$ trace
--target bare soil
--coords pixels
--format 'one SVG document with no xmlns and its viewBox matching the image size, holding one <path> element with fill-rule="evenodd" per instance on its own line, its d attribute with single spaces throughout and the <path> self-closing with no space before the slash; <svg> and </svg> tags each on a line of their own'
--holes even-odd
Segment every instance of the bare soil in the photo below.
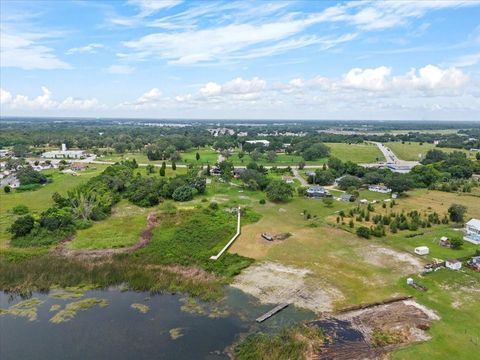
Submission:
<svg viewBox="0 0 480 360">
<path fill-rule="evenodd" d="M 116 254 L 131 253 L 144 247 L 151 241 L 153 230 L 159 223 L 158 218 L 156 213 L 152 212 L 147 217 L 147 226 L 140 236 L 138 242 L 130 247 L 110 249 L 88 250 L 71 250 L 67 249 L 67 244 L 75 238 L 72 235 L 64 239 L 53 251 L 54 255 L 78 258 L 96 258 L 112 256 Z"/>
<path fill-rule="evenodd" d="M 333 307 L 333 303 L 338 300 L 344 297 L 337 289 L 322 285 L 318 280 L 313 283 L 307 281 L 311 270 L 292 267 L 270 262 L 263 262 L 249 267 L 236 277 L 232 286 L 256 297 L 263 303 L 268 303 L 277 304 L 281 302 L 291 303 L 299 307 L 309 309 L 316 312 L 331 311 Z"/>
</svg>

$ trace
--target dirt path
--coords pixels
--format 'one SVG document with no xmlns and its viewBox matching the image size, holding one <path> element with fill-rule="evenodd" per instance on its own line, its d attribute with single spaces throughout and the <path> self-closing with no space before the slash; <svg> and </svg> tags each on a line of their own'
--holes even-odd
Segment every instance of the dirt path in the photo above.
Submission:
<svg viewBox="0 0 480 360">
<path fill-rule="evenodd" d="M 131 253 L 146 246 L 150 241 L 152 237 L 153 229 L 159 224 L 157 214 L 153 212 L 147 216 L 147 226 L 140 236 L 138 242 L 130 247 L 122 248 L 109 249 L 87 250 L 68 250 L 66 245 L 74 239 L 74 236 L 70 236 L 64 239 L 53 251 L 54 255 L 62 256 L 80 258 L 96 258 L 110 256 L 116 254 Z"/>
</svg>

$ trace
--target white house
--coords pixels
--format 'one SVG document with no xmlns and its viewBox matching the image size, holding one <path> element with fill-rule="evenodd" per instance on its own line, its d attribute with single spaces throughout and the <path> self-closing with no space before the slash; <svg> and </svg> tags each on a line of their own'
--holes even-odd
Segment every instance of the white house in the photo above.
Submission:
<svg viewBox="0 0 480 360">
<path fill-rule="evenodd" d="M 445 266 L 448 268 L 454 270 L 460 270 L 462 266 L 462 264 L 460 261 L 453 259 L 448 259 L 447 261 L 446 259 Z"/>
<path fill-rule="evenodd" d="M 425 255 L 429 254 L 429 248 L 426 246 L 419 246 L 421 247 L 416 247 L 414 250 L 415 253 L 419 255 Z"/>
<path fill-rule="evenodd" d="M 247 140 L 246 143 L 253 144 L 261 144 L 266 147 L 268 147 L 270 144 L 271 143 L 267 140 Z"/>
<path fill-rule="evenodd" d="M 331 196 L 330 192 L 322 187 L 320 186 L 314 185 L 316 186 L 312 186 L 307 189 L 307 194 L 309 197 L 313 197 L 317 198 L 322 197 L 327 197 Z"/>
<path fill-rule="evenodd" d="M 476 219 L 472 219 L 465 224 L 464 233 L 464 240 L 468 241 L 474 244 L 479 245 L 480 243 L 480 220 Z"/>
<path fill-rule="evenodd" d="M 383 185 L 369 185 L 368 190 L 370 191 L 382 193 L 391 193 L 392 191 L 393 190 Z"/>
</svg>

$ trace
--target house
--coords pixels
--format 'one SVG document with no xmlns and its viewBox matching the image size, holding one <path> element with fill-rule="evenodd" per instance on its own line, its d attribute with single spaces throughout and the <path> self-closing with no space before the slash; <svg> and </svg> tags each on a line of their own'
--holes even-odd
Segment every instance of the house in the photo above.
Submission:
<svg viewBox="0 0 480 360">
<path fill-rule="evenodd" d="M 480 256 L 477 256 L 473 257 L 468 261 L 467 262 L 467 266 L 476 271 L 480 272 Z"/>
<path fill-rule="evenodd" d="M 307 189 L 307 195 L 310 197 L 319 198 L 323 197 L 327 197 L 331 196 L 330 192 L 322 187 L 320 186 L 312 186 Z"/>
<path fill-rule="evenodd" d="M 268 147 L 270 144 L 271 143 L 267 140 L 247 140 L 246 143 L 252 144 L 257 145 L 255 144 L 260 144 L 266 147 Z"/>
<path fill-rule="evenodd" d="M 459 260 L 453 259 L 447 259 L 445 263 L 445 266 L 450 269 L 455 270 L 460 270 L 462 266 L 462 264 Z"/>
<path fill-rule="evenodd" d="M 355 197 L 353 195 L 349 194 L 344 194 L 340 196 L 340 200 L 343 201 L 347 202 L 351 202 L 355 200 Z"/>
<path fill-rule="evenodd" d="M 293 178 L 290 176 L 283 176 L 282 179 L 285 183 L 289 184 L 293 184 L 294 182 Z"/>
<path fill-rule="evenodd" d="M 472 219 L 465 224 L 464 233 L 464 240 L 465 240 L 477 245 L 480 244 L 480 220 L 476 219 Z"/>
<path fill-rule="evenodd" d="M 210 173 L 211 175 L 215 176 L 219 176 L 221 173 L 221 171 L 219 167 L 215 166 L 211 168 Z"/>
<path fill-rule="evenodd" d="M 87 169 L 88 167 L 89 166 L 85 163 L 73 163 L 70 167 L 72 170 L 77 171 L 83 171 Z"/>
<path fill-rule="evenodd" d="M 391 193 L 392 191 L 393 190 L 383 185 L 369 185 L 368 190 L 370 191 L 382 193 Z"/>
<path fill-rule="evenodd" d="M 240 177 L 246 170 L 246 168 L 234 168 L 233 173 L 236 178 Z"/>
<path fill-rule="evenodd" d="M 429 254 L 429 248 L 426 246 L 419 246 L 414 249 L 414 252 L 419 255 L 425 255 Z"/>
<path fill-rule="evenodd" d="M 316 175 L 314 171 L 306 171 L 305 174 L 307 177 L 315 177 L 315 175 Z"/>
<path fill-rule="evenodd" d="M 448 237 L 444 236 L 443 235 L 440 239 L 439 244 L 444 247 L 450 247 L 450 242 Z"/>
</svg>

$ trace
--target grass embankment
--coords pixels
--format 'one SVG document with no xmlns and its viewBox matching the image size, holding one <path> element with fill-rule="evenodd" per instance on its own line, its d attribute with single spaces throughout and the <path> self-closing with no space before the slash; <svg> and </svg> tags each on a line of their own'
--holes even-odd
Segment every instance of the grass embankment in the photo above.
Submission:
<svg viewBox="0 0 480 360">
<path fill-rule="evenodd" d="M 269 334 L 259 333 L 249 336 L 234 348 L 235 358 L 239 360 L 267 360 L 271 359 L 286 360 L 291 360 L 304 359 L 307 352 L 312 355 L 317 351 L 324 341 L 324 336 L 321 330 L 316 327 L 311 327 L 304 325 L 300 325 L 284 329 L 276 334 Z"/>
<path fill-rule="evenodd" d="M 238 255 L 226 254 L 216 261 L 208 259 L 235 234 L 236 216 L 223 210 L 200 209 L 177 212 L 175 208 L 164 206 L 170 210 L 160 215 L 160 226 L 155 230 L 151 243 L 146 247 L 134 253 L 114 256 L 111 260 L 80 260 L 56 257 L 48 254 L 26 258 L 6 258 L 0 255 L 0 288 L 7 291 L 26 292 L 35 290 L 40 291 L 47 290 L 53 286 L 66 287 L 88 284 L 101 288 L 123 284 L 134 290 L 149 291 L 155 292 L 164 290 L 185 292 L 206 299 L 218 298 L 222 293 L 221 286 L 230 281 L 231 277 L 250 264 L 252 260 Z M 246 223 L 257 220 L 257 215 L 248 210 L 243 220 Z M 99 243 L 105 245 L 102 233 L 97 232 Z M 100 226 L 107 226 L 106 231 L 112 222 Z"/>
<path fill-rule="evenodd" d="M 384 161 L 383 155 L 376 145 L 368 143 L 355 144 L 337 143 L 325 143 L 331 150 L 331 155 L 345 162 L 350 161 L 356 163 L 374 163 L 378 161 Z"/>
</svg>

